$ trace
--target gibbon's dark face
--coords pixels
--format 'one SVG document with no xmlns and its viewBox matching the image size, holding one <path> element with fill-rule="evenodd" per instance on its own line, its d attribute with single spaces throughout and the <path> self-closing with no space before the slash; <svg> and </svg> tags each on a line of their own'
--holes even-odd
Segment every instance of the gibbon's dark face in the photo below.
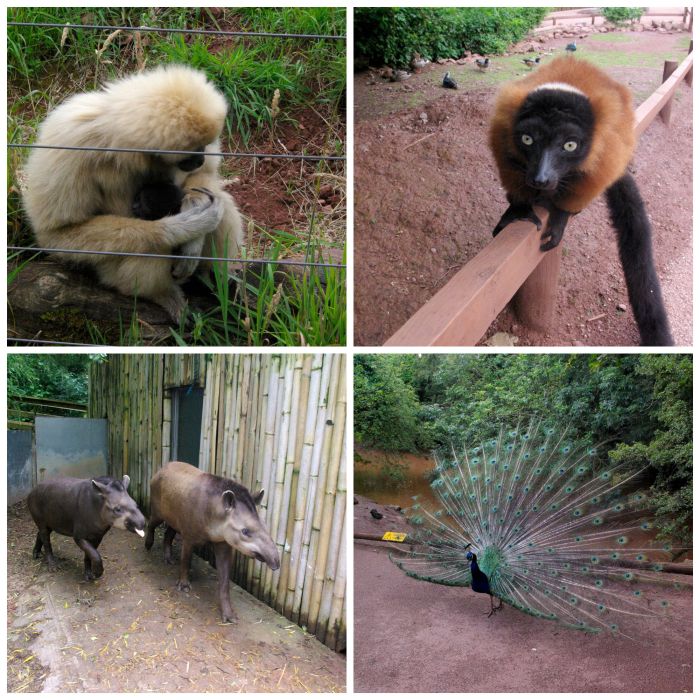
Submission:
<svg viewBox="0 0 700 700">
<path fill-rule="evenodd" d="M 203 165 L 204 161 L 204 155 L 200 154 L 189 156 L 177 162 L 176 165 L 180 170 L 187 172 L 191 172 L 197 169 Z"/>
<path fill-rule="evenodd" d="M 181 188 L 172 183 L 166 182 L 146 183 L 137 193 L 132 204 L 133 217 L 145 220 L 158 220 L 164 217 L 179 214 L 184 194 Z"/>
<path fill-rule="evenodd" d="M 554 193 L 576 177 L 576 172 L 589 153 L 593 134 L 594 118 L 589 100 L 579 91 L 567 85 L 548 84 L 531 92 L 523 103 L 517 115 L 513 129 L 516 149 L 525 159 L 525 179 L 527 185 L 545 193 Z"/>
</svg>

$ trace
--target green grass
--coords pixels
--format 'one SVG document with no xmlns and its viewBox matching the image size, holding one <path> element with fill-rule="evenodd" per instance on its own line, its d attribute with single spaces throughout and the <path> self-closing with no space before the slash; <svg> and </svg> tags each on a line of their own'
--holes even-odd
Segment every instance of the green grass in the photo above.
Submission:
<svg viewBox="0 0 700 700">
<path fill-rule="evenodd" d="M 224 149 L 260 151 L 268 147 L 280 125 L 295 128 L 304 112 L 312 110 L 328 128 L 320 151 L 327 155 L 344 155 L 344 114 L 346 41 L 142 34 L 140 43 L 130 31 L 110 36 L 106 31 L 8 27 L 8 142 L 31 142 L 44 115 L 67 95 L 99 86 L 103 81 L 146 67 L 173 62 L 187 63 L 206 72 L 226 96 L 231 107 L 224 136 Z M 302 276 L 285 274 L 283 265 L 264 267 L 257 280 L 246 279 L 246 293 L 238 293 L 228 279 L 213 278 L 210 288 L 218 306 L 207 313 L 193 314 L 171 332 L 172 337 L 164 342 L 204 345 L 239 344 L 337 344 L 345 342 L 345 271 L 327 269 L 323 280 L 315 269 Z M 31 8 L 8 8 L 9 21 L 194 28 L 305 34 L 345 35 L 345 10 L 341 8 L 227 8 L 215 10 L 193 8 Z M 345 213 L 319 217 L 316 193 L 319 180 L 328 176 L 343 180 L 343 167 L 324 162 L 302 165 L 285 187 L 300 203 L 301 214 L 293 231 L 276 231 L 250 226 L 249 256 L 270 258 L 305 254 L 308 260 L 319 260 L 327 246 L 344 247 Z M 106 328 L 71 316 L 65 328 L 81 328 L 75 341 L 138 345 L 146 343 L 135 310 L 133 316 Z M 21 166 L 26 154 L 8 148 L 8 241 L 15 245 L 31 244 L 34 239 L 20 208 Z M 245 167 L 254 167 L 253 161 L 225 162 L 223 176 L 235 176 Z M 25 255 L 12 255 L 9 264 L 9 276 L 12 281 L 28 261 Z M 301 153 L 319 153 L 319 145 L 304 142 L 304 132 L 298 131 Z M 279 115 L 271 113 L 275 90 L 280 90 Z"/>
</svg>

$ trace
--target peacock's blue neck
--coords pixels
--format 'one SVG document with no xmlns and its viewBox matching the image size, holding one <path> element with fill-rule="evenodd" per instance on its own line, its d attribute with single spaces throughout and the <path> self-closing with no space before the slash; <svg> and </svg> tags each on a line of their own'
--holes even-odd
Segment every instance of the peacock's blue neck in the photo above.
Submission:
<svg viewBox="0 0 700 700">
<path fill-rule="evenodd" d="M 498 547 L 494 545 L 489 545 L 479 552 L 478 559 L 479 567 L 492 583 L 506 561 L 503 551 Z"/>
</svg>

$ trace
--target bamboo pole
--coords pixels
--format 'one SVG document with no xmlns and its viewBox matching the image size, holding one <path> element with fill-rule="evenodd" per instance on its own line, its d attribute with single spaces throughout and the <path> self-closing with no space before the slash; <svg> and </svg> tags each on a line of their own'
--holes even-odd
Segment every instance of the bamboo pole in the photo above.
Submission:
<svg viewBox="0 0 700 700">
<path fill-rule="evenodd" d="M 326 574 L 329 560 L 333 560 L 333 554 L 330 550 L 333 532 L 333 514 L 335 507 L 335 496 L 340 468 L 340 457 L 343 451 L 344 430 L 340 430 L 345 421 L 345 374 L 342 370 L 342 363 L 338 381 L 338 393 L 335 405 L 334 423 L 329 456 L 325 489 L 323 496 L 321 523 L 319 529 L 318 549 L 316 567 L 309 609 L 309 630 L 316 633 L 323 633 L 321 616 L 321 611 Z"/>
</svg>

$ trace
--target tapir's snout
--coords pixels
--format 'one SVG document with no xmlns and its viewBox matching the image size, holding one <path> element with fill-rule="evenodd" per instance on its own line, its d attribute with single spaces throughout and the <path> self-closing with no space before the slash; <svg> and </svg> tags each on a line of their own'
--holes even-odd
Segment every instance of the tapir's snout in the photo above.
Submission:
<svg viewBox="0 0 700 700">
<path fill-rule="evenodd" d="M 145 517 L 138 510 L 137 513 L 128 517 L 125 524 L 126 525 L 126 529 L 135 533 L 142 537 L 145 535 L 145 530 L 146 522 Z"/>
<path fill-rule="evenodd" d="M 274 571 L 280 568 L 280 557 L 276 551 L 270 556 L 266 557 L 261 554 L 257 553 L 255 554 L 255 558 L 259 561 L 266 564 Z"/>
</svg>

